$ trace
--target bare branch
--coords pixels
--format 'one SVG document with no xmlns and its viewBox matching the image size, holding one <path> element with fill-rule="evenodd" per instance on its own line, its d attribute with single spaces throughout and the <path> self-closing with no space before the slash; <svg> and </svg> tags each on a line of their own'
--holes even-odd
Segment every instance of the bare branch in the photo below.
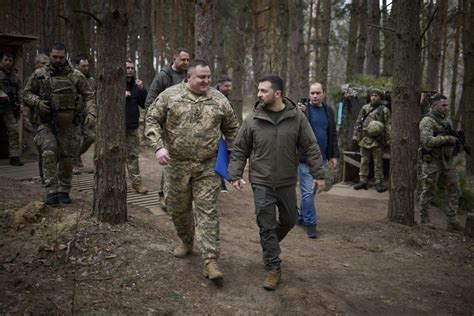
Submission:
<svg viewBox="0 0 474 316">
<path fill-rule="evenodd" d="M 97 16 L 90 12 L 82 10 L 71 10 L 74 12 L 81 13 L 87 15 L 91 17 L 97 22 L 99 26 L 102 25 L 102 22 Z"/>
<path fill-rule="evenodd" d="M 368 26 L 377 28 L 389 31 L 395 33 L 396 33 L 396 30 L 393 28 L 386 27 L 373 24 L 368 24 Z"/>
</svg>

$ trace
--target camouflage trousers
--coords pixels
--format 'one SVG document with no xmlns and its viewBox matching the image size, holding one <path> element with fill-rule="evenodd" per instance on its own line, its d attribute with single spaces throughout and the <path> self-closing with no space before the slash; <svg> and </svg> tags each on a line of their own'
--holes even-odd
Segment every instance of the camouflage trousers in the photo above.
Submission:
<svg viewBox="0 0 474 316">
<path fill-rule="evenodd" d="M 437 186 L 438 180 L 443 176 L 446 184 L 447 202 L 448 207 L 446 213 L 448 218 L 448 222 L 452 223 L 458 221 L 457 217 L 460 194 L 460 187 L 457 173 L 454 166 L 450 166 L 446 167 L 442 161 L 435 161 L 427 162 L 423 161 L 421 165 L 421 178 L 420 180 L 421 190 L 419 198 L 419 206 L 420 218 L 423 220 L 429 220 L 429 215 L 428 211 L 430 203 L 433 199 L 434 195 L 437 190 Z"/>
<path fill-rule="evenodd" d="M 7 129 L 8 138 L 9 146 L 9 157 L 19 157 L 20 155 L 19 137 L 17 121 L 16 120 L 11 109 L 7 108 L 8 109 L 0 109 L 0 115 L 2 120 Z"/>
<path fill-rule="evenodd" d="M 78 154 L 80 142 L 78 127 L 74 125 L 71 120 L 71 124 L 57 124 L 56 128 L 57 132 L 55 135 L 50 124 L 40 124 L 36 135 L 34 141 L 40 152 L 42 162 L 42 166 L 44 185 L 47 189 L 48 193 L 61 192 L 69 192 L 71 188 L 72 173 L 73 165 L 73 160 Z"/>
<path fill-rule="evenodd" d="M 166 168 L 166 179 L 168 182 L 168 191 L 166 197 L 166 204 L 172 218 L 178 236 L 185 244 L 193 244 L 194 235 L 196 235 L 197 244 L 201 252 L 203 259 L 216 258 L 219 256 L 220 245 L 219 232 L 219 215 L 216 207 L 220 184 L 220 177 L 214 172 L 215 159 L 211 159 L 205 162 L 173 161 Z"/>
<path fill-rule="evenodd" d="M 360 147 L 361 159 L 360 171 L 359 174 L 361 182 L 368 182 L 370 159 L 371 155 L 373 157 L 374 165 L 374 176 L 376 183 L 382 183 L 384 178 L 383 171 L 383 159 L 382 161 L 383 153 L 383 147 L 376 147 L 368 148 Z"/>
<path fill-rule="evenodd" d="M 140 142 L 138 129 L 126 129 L 126 135 L 127 157 L 127 168 L 130 181 L 133 185 L 141 183 L 141 179 L 139 167 L 139 152 Z"/>
<path fill-rule="evenodd" d="M 79 165 L 81 161 L 81 155 L 82 155 L 89 150 L 89 149 L 95 141 L 96 134 L 95 133 L 95 128 L 90 128 L 83 125 L 81 125 L 80 130 L 79 137 L 81 141 L 80 149 L 79 154 L 74 160 L 74 165 Z"/>
</svg>

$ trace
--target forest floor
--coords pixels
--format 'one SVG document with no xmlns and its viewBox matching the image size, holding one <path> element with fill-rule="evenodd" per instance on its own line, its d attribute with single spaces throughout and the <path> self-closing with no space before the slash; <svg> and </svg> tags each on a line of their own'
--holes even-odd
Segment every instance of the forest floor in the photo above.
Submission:
<svg viewBox="0 0 474 316">
<path fill-rule="evenodd" d="M 128 210 L 129 220 L 126 224 L 113 226 L 99 223 L 90 217 L 92 194 L 73 190 L 71 195 L 74 200 L 71 205 L 53 208 L 30 204 L 30 211 L 19 216 L 29 201 L 41 201 L 43 193 L 38 180 L 18 181 L 8 179 L 0 175 L 1 186 L 0 195 L 0 314 L 100 314 L 123 315 L 139 314 L 156 315 L 191 314 L 230 315 L 277 314 L 281 315 L 356 314 L 457 314 L 472 315 L 474 311 L 474 241 L 459 234 L 445 232 L 445 216 L 438 210 L 433 210 L 436 230 L 420 226 L 407 227 L 386 221 L 388 201 L 379 199 L 346 197 L 325 192 L 317 197 L 320 238 L 313 240 L 307 238 L 302 228 L 296 226 L 282 242 L 282 280 L 278 289 L 272 293 L 263 289 L 262 284 L 266 271 L 262 262 L 258 231 L 255 219 L 252 193 L 248 185 L 242 193 L 232 189 L 220 195 L 218 205 L 221 216 L 221 256 L 219 262 L 224 275 L 223 283 L 215 284 L 202 276 L 202 261 L 196 246 L 191 257 L 183 259 L 174 258 L 171 253 L 177 241 L 173 225 L 168 215 L 156 215 L 144 208 L 130 206 Z M 160 168 L 149 149 L 144 149 L 140 161 L 144 184 L 155 190 L 159 188 Z M 85 162 L 91 166 L 90 155 Z"/>
</svg>

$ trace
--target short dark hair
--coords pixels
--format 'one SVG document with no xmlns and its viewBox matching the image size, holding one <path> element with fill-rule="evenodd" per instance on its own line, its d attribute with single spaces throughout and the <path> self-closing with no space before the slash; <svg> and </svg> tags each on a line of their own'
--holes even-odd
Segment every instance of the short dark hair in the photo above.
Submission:
<svg viewBox="0 0 474 316">
<path fill-rule="evenodd" d="M 232 82 L 232 81 L 229 76 L 225 75 L 221 75 L 223 76 L 219 77 L 218 82 L 217 80 L 218 84 L 221 84 L 225 82 Z"/>
<path fill-rule="evenodd" d="M 50 50 L 51 52 L 53 49 L 58 50 L 67 51 L 67 50 L 64 44 L 60 42 L 55 42 L 52 46 Z"/>
<path fill-rule="evenodd" d="M 78 54 L 74 60 L 74 64 L 76 65 L 79 65 L 81 60 L 84 60 L 89 61 L 89 57 L 85 54 L 79 54 L 79 56 Z"/>
<path fill-rule="evenodd" d="M 449 99 L 445 96 L 441 94 L 433 94 L 435 95 L 430 96 L 428 100 L 429 104 L 432 105 L 437 101 L 444 100 L 446 100 Z"/>
<path fill-rule="evenodd" d="M 201 59 L 197 59 L 188 64 L 187 72 L 189 73 L 191 69 L 195 69 L 198 66 L 205 67 L 210 65 L 204 60 Z"/>
<path fill-rule="evenodd" d="M 258 83 L 264 82 L 267 81 L 271 83 L 271 88 L 275 91 L 280 90 L 283 97 L 284 93 L 284 85 L 283 81 L 280 76 L 274 75 L 266 75 L 264 76 L 263 76 L 258 79 Z"/>
<path fill-rule="evenodd" d="M 9 58 L 14 59 L 14 55 L 12 53 L 8 52 L 4 52 L 2 55 L 2 58 L 6 57 Z"/>
<path fill-rule="evenodd" d="M 173 50 L 173 57 L 176 56 L 177 56 L 182 52 L 186 52 L 184 53 L 190 54 L 188 50 L 185 48 L 179 47 L 181 48 L 177 48 Z"/>
<path fill-rule="evenodd" d="M 126 63 L 130 63 L 134 64 L 134 63 L 131 59 L 127 59 L 126 62 Z"/>
</svg>

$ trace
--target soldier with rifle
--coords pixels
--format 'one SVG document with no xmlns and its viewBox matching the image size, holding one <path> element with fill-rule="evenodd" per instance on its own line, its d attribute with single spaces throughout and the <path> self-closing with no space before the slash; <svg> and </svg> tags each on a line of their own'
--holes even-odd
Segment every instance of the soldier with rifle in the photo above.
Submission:
<svg viewBox="0 0 474 316">
<path fill-rule="evenodd" d="M 29 79 L 24 90 L 24 102 L 28 105 L 37 109 L 39 125 L 35 141 L 41 153 L 43 164 L 44 185 L 48 192 L 44 200 L 47 205 L 57 205 L 61 203 L 70 204 L 71 200 L 69 194 L 71 187 L 73 160 L 78 154 L 80 146 L 79 131 L 81 123 L 90 127 L 95 126 L 96 116 L 96 107 L 93 91 L 84 75 L 78 70 L 74 69 L 66 59 L 66 49 L 63 43 L 55 43 L 50 51 L 50 65 L 38 68 Z M 85 117 L 82 121 L 83 110 L 78 100 L 80 94 L 85 102 Z"/>
<path fill-rule="evenodd" d="M 3 121 L 7 129 L 9 146 L 10 165 L 21 166 L 24 164 L 20 159 L 20 153 L 19 134 L 17 122 L 20 117 L 19 96 L 19 88 L 18 79 L 16 71 L 13 67 L 13 55 L 9 53 L 3 53 L 0 66 L 0 117 Z"/>
<path fill-rule="evenodd" d="M 438 180 L 443 176 L 445 180 L 445 188 L 447 195 L 448 208 L 446 212 L 447 216 L 447 231 L 458 231 L 463 230 L 458 219 L 458 207 L 460 195 L 460 188 L 458 176 L 454 163 L 454 158 L 462 146 L 466 153 L 470 155 L 470 149 L 461 133 L 454 131 L 449 116 L 449 104 L 447 98 L 443 95 L 437 94 L 429 97 L 430 110 L 422 119 L 419 124 L 421 148 L 420 147 L 421 171 L 419 182 L 421 186 L 421 191 L 419 199 L 419 209 L 421 224 L 430 225 L 429 205 L 433 198 L 436 191 Z"/>
</svg>

